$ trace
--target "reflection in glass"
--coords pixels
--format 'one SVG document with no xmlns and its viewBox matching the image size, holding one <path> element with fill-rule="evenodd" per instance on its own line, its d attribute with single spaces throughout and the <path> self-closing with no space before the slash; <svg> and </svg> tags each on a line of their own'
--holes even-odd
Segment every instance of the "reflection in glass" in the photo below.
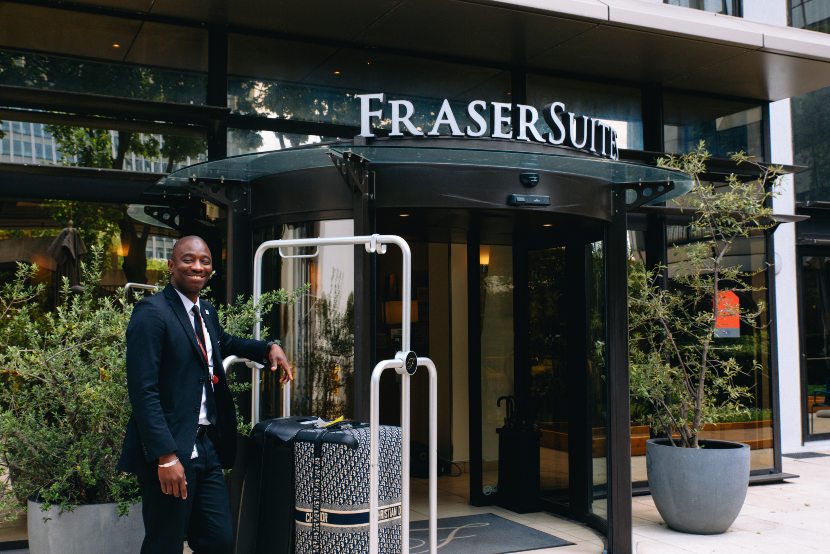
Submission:
<svg viewBox="0 0 830 554">
<path fill-rule="evenodd" d="M 830 33 L 830 3 L 824 2 L 820 0 L 790 0 L 790 24 L 794 27 L 807 29 L 826 33 Z"/>
<path fill-rule="evenodd" d="M 696 9 L 704 11 L 728 15 L 735 15 L 740 16 L 740 0 L 664 0 L 664 3 L 672 5 Z M 737 4 L 738 9 L 735 8 Z"/>
<path fill-rule="evenodd" d="M 791 103 L 794 163 L 802 166 L 806 169 L 795 174 L 796 202 L 814 201 L 830 201 L 830 141 L 824 123 L 830 119 L 830 87 L 793 98 Z"/>
<path fill-rule="evenodd" d="M 808 438 L 827 438 L 830 434 L 830 256 L 801 256 L 802 304 L 804 327 L 804 352 L 806 364 L 806 380 L 803 385 L 803 393 L 806 397 L 806 411 Z"/>
<path fill-rule="evenodd" d="M 207 144 L 204 137 L 195 135 L 191 136 L 152 134 L 122 129 L 114 130 L 8 120 L 0 122 L 0 129 L 4 136 L 0 141 L 0 162 L 42 165 L 57 165 L 111 169 L 150 173 L 167 173 L 207 159 Z"/>
<path fill-rule="evenodd" d="M 279 310 L 280 333 L 287 356 L 296 366 L 295 379 L 292 384 L 291 413 L 303 415 L 313 414 L 326 418 L 344 417 L 351 418 L 353 410 L 354 336 L 354 255 L 352 246 L 328 246 L 319 248 L 319 254 L 312 258 L 284 258 L 279 269 L 279 284 L 264 280 L 265 287 L 282 288 L 289 291 L 308 285 L 310 290 L 298 298 L 296 303 L 281 306 Z M 284 225 L 280 239 L 291 239 L 315 237 L 353 236 L 353 220 L 332 220 L 308 223 Z M 278 412 L 280 386 L 277 375 L 264 372 L 263 417 L 274 417 Z M 308 252 L 285 252 L 286 255 L 311 253 L 310 248 Z M 276 262 L 276 256 L 272 255 L 269 260 Z"/>
<path fill-rule="evenodd" d="M 423 130 L 431 130 L 443 98 L 449 98 L 461 125 L 467 125 L 465 107 L 470 100 L 481 98 L 490 101 L 510 101 L 510 72 L 493 68 L 445 62 L 375 51 L 369 51 L 231 34 L 229 38 L 229 69 L 228 90 L 229 106 L 234 113 L 272 118 L 356 126 L 360 124 L 360 103 L 355 94 L 385 92 L 388 99 L 408 99 L 415 105 L 414 124 Z M 389 119 L 378 124 L 379 128 L 389 128 Z M 443 126 L 441 134 L 447 133 L 447 126 Z M 389 116 L 388 105 L 384 111 Z"/>
<path fill-rule="evenodd" d="M 228 156 L 233 156 L 252 153 L 286 149 L 294 147 L 338 140 L 332 137 L 261 130 L 235 129 L 229 129 L 227 134 L 228 144 Z"/>
<path fill-rule="evenodd" d="M 559 101 L 564 103 L 568 111 L 597 118 L 610 125 L 618 134 L 618 144 L 620 148 L 643 149 L 643 132 L 640 89 L 604 84 L 600 88 L 594 83 L 529 74 L 527 78 L 527 99 L 529 104 L 539 109 L 550 102 Z M 541 117 L 537 126 L 543 134 L 551 131 Z"/>
<path fill-rule="evenodd" d="M 735 378 L 736 385 L 748 387 L 752 397 L 745 401 L 746 410 L 736 413 L 731 412 L 720 416 L 713 424 L 708 424 L 700 434 L 701 438 L 731 440 L 749 444 L 751 451 L 751 470 L 770 470 L 774 464 L 773 446 L 772 395 L 770 376 L 770 356 L 769 313 L 766 309 L 752 326 L 742 320 L 738 337 L 719 337 L 717 341 L 727 341 L 741 346 L 735 357 L 743 372 Z M 724 265 L 738 267 L 747 272 L 755 272 L 745 290 L 736 291 L 742 309 L 753 311 L 763 304 L 768 306 L 768 275 L 765 236 L 757 235 L 749 238 L 738 239 L 733 245 Z M 669 286 L 677 286 L 675 278 L 687 270 L 682 246 L 695 240 L 688 233 L 688 226 L 668 226 L 667 235 L 670 245 L 668 249 L 668 266 Z M 633 429 L 632 444 L 632 478 L 634 482 L 646 480 L 644 440 L 637 440 L 637 432 L 644 438 L 649 434 L 641 427 L 645 422 L 644 415 L 648 409 L 634 401 L 631 407 Z"/>
<path fill-rule="evenodd" d="M 763 161 L 765 153 L 763 139 L 763 115 L 761 107 L 747 102 L 740 102 L 696 96 L 667 93 L 664 97 L 664 148 L 666 152 L 683 153 L 693 150 L 701 139 L 706 141 L 707 148 L 714 156 L 727 157 L 732 153 L 741 150 Z"/>
<path fill-rule="evenodd" d="M 569 402 L 566 337 L 568 321 L 563 310 L 565 278 L 564 280 L 565 248 L 560 247 L 528 252 L 529 330 L 529 354 L 531 378 L 530 400 L 540 434 L 540 490 L 545 498 L 567 499 L 569 484 L 568 436 Z"/>
<path fill-rule="evenodd" d="M 607 519 L 608 505 L 608 468 L 607 429 L 608 425 L 607 406 L 606 319 L 604 250 L 602 240 L 588 245 L 587 301 L 588 318 L 587 363 L 590 412 L 592 475 L 592 487 L 593 495 L 590 510 L 594 514 Z"/>
<path fill-rule="evenodd" d="M 207 77 L 205 73 L 200 73 L 136 65 L 119 64 L 5 49 L 0 49 L 0 85 L 6 85 L 71 92 L 91 93 L 118 97 L 135 98 L 154 101 L 204 105 L 206 101 Z"/>
<path fill-rule="evenodd" d="M 496 429 L 504 425 L 506 407 L 503 401 L 501 407 L 497 406 L 499 397 L 514 395 L 513 268 L 512 246 L 496 245 L 481 245 L 480 250 L 480 320 L 481 343 L 482 461 L 483 472 L 482 491 L 486 497 L 496 492 L 498 480 L 498 458 L 499 444 Z"/>
<path fill-rule="evenodd" d="M 165 280 L 167 259 L 178 232 L 160 222 L 147 218 L 136 217 L 144 206 L 59 200 L 45 200 L 33 201 L 6 199 L 0 202 L 0 285 L 10 282 L 18 263 L 34 263 L 38 265 L 37 282 L 45 285 L 48 292 L 47 304 L 54 305 L 62 284 L 56 260 L 48 253 L 50 245 L 70 226 L 77 231 L 86 250 L 80 257 L 82 261 L 86 260 L 93 248 L 100 248 L 104 255 L 103 272 L 100 283 L 102 292 L 113 293 L 128 282 L 156 284 Z"/>
</svg>

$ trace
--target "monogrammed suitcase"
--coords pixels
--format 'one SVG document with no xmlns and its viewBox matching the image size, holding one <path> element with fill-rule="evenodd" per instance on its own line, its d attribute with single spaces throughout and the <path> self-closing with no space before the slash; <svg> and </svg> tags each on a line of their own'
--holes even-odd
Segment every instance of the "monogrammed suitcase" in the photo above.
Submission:
<svg viewBox="0 0 830 554">
<path fill-rule="evenodd" d="M 370 430 L 368 424 L 342 424 L 335 428 L 302 430 L 295 437 L 295 552 L 299 554 L 361 554 L 369 552 L 369 492 Z M 380 426 L 379 488 L 379 553 L 399 553 L 401 549 L 401 433 L 400 427 Z"/>
<path fill-rule="evenodd" d="M 293 446 L 294 436 L 302 429 L 308 428 L 318 418 L 305 416 L 263 420 L 253 428 L 251 437 L 245 439 L 247 462 L 244 466 L 234 468 L 234 473 L 244 470 L 236 535 L 236 554 L 292 554 L 294 550 L 294 457 Z"/>
</svg>

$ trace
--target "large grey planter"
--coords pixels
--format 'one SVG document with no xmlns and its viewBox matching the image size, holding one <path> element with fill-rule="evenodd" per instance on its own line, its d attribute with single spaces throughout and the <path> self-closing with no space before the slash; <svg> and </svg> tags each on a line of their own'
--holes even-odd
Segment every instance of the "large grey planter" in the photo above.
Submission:
<svg viewBox="0 0 830 554">
<path fill-rule="evenodd" d="M 658 511 L 669 527 L 677 531 L 700 534 L 717 534 L 725 532 L 738 516 L 745 499 L 749 480 L 750 450 L 748 445 L 728 441 L 706 440 L 699 441 L 702 447 L 695 449 L 670 446 L 666 439 L 652 439 L 647 442 L 647 471 L 650 490 Z"/>
<path fill-rule="evenodd" d="M 44 512 L 40 504 L 29 500 L 27 518 L 29 551 L 33 554 L 128 554 L 139 553 L 144 532 L 140 503 L 133 505 L 128 515 L 119 518 L 115 504 L 104 504 L 82 505 L 69 512 L 60 513 L 60 509 L 54 506 Z"/>
</svg>

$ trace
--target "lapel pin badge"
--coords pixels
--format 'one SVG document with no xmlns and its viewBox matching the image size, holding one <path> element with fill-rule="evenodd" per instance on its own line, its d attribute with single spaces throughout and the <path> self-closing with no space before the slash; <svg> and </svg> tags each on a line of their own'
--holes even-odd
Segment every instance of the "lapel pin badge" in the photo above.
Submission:
<svg viewBox="0 0 830 554">
<path fill-rule="evenodd" d="M 213 385 L 218 384 L 219 380 L 219 378 L 216 374 L 212 375 L 212 380 L 211 378 Z"/>
</svg>

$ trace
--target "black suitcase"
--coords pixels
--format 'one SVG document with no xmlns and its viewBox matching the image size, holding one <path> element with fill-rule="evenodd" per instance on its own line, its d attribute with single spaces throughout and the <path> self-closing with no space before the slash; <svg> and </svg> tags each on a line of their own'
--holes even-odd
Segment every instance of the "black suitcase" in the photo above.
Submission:
<svg viewBox="0 0 830 554">
<path fill-rule="evenodd" d="M 242 468 L 236 467 L 234 471 L 243 471 L 236 535 L 236 554 L 292 554 L 294 550 L 294 467 L 293 437 L 301 430 L 309 426 L 303 422 L 316 421 L 317 417 L 300 416 L 262 421 L 255 426 L 250 437 L 246 439 L 246 465 Z"/>
<path fill-rule="evenodd" d="M 368 424 L 352 423 L 331 428 L 302 430 L 295 437 L 295 552 L 299 554 L 330 554 L 365 553 L 369 551 L 369 490 L 370 428 Z M 401 553 L 401 431 L 400 427 L 380 426 L 379 471 L 379 553 Z"/>
</svg>

